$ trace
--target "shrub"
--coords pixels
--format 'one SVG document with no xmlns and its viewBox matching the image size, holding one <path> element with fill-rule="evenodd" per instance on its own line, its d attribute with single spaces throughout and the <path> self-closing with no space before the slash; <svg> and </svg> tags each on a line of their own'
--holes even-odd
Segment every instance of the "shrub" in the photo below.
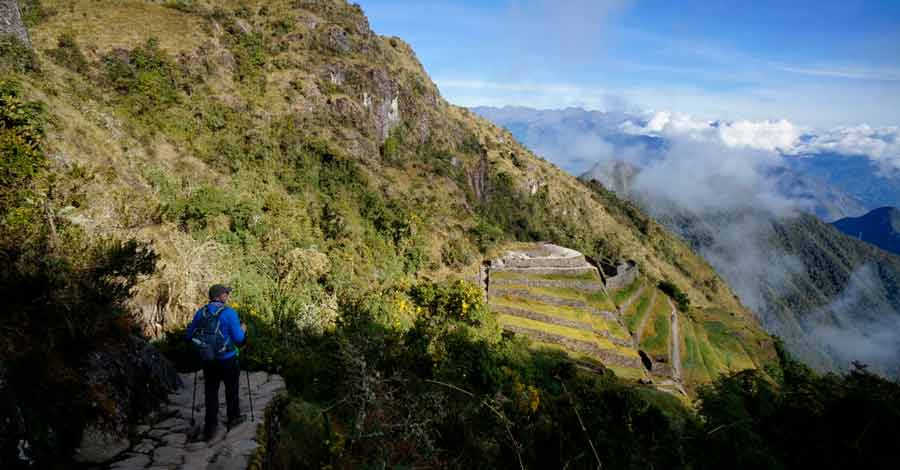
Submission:
<svg viewBox="0 0 900 470">
<path fill-rule="evenodd" d="M 58 64 L 75 72 L 83 74 L 87 72 L 89 66 L 87 60 L 77 44 L 74 37 L 71 33 L 64 33 L 58 37 L 57 48 L 48 51 L 48 55 Z"/>
<path fill-rule="evenodd" d="M 106 55 L 103 59 L 104 72 L 103 77 L 106 84 L 118 93 L 117 101 L 133 118 L 148 124 L 159 124 L 163 112 L 168 108 L 180 102 L 182 98 L 180 91 L 190 85 L 178 68 L 159 47 L 158 40 L 151 38 L 145 44 L 130 51 L 117 50 Z"/>
<path fill-rule="evenodd" d="M 447 266 L 453 268 L 458 268 L 469 265 L 472 262 L 473 258 L 467 243 L 463 240 L 457 238 L 453 238 L 444 245 L 441 249 L 441 258 L 443 263 Z"/>
<path fill-rule="evenodd" d="M 36 184 L 46 169 L 47 161 L 42 146 L 44 136 L 43 125 L 44 121 L 43 108 L 40 103 L 23 101 L 18 95 L 18 83 L 0 79 L 0 251 L 9 248 L 20 248 L 25 240 L 37 233 L 43 233 L 46 229 L 43 223 L 43 200 L 41 194 L 36 189 Z"/>
<path fill-rule="evenodd" d="M 27 73 L 39 71 L 36 57 L 32 49 L 15 37 L 11 35 L 0 34 L 0 72 L 5 73 L 13 72 L 16 73 Z"/>
<path fill-rule="evenodd" d="M 682 291 L 677 285 L 669 281 L 661 281 L 658 285 L 659 289 L 664 293 L 675 301 L 679 309 L 683 312 L 688 312 L 690 309 L 690 299 L 687 294 Z"/>
</svg>

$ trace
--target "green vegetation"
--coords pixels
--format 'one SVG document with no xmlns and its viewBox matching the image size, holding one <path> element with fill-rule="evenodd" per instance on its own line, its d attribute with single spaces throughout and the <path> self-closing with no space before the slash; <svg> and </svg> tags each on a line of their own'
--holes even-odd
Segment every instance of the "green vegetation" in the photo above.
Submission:
<svg viewBox="0 0 900 470">
<path fill-rule="evenodd" d="M 735 301 L 727 287 L 711 293 L 692 281 L 715 275 L 703 262 L 633 207 L 595 185 L 577 182 L 510 140 L 504 132 L 443 101 L 405 43 L 372 35 L 358 7 L 341 2 L 272 1 L 256 6 L 217 1 L 109 2 L 43 1 L 56 14 L 35 24 L 36 54 L 0 55 L 0 62 L 23 86 L 2 82 L 1 177 L 3 290 L 14 292 L 0 342 L 41 468 L 69 457 L 85 421 L 108 409 L 109 396 L 91 394 L 78 377 L 78 359 L 133 333 L 162 334 L 157 344 L 182 371 L 194 368 L 182 337 L 184 324 L 213 281 L 235 285 L 234 302 L 253 339 L 241 355 L 248 367 L 283 374 L 290 390 L 279 411 L 281 430 L 272 456 L 274 468 L 597 468 L 671 468 L 728 466 L 725 440 L 707 454 L 708 436 L 733 436 L 706 423 L 726 423 L 711 407 L 699 415 L 669 395 L 633 383 L 644 371 L 626 368 L 600 375 L 580 369 L 572 360 L 598 365 L 594 360 L 543 347 L 501 329 L 500 322 L 528 322 L 491 314 L 477 287 L 457 278 L 470 275 L 480 256 L 514 241 L 546 240 L 606 259 L 629 257 L 721 310 L 694 308 L 684 324 L 690 391 L 732 367 L 773 365 L 760 377 L 780 380 L 776 356 L 756 324 Z M 634 351 L 587 331 L 539 328 L 581 339 L 633 359 Z M 388 118 L 362 102 L 363 94 L 382 104 L 398 96 L 400 120 L 382 142 Z M 600 282 L 592 272 L 533 278 Z M 611 308 L 605 293 L 575 295 L 576 299 Z M 532 292 L 566 297 L 573 291 L 538 287 Z M 615 294 L 617 303 L 635 293 L 639 282 Z M 128 25 L 128 39 L 105 24 Z M 610 322 L 612 334 L 627 336 Z"/>
<path fill-rule="evenodd" d="M 667 302 L 661 296 L 657 296 L 653 306 L 647 310 L 650 316 L 647 321 L 651 327 L 641 335 L 641 348 L 650 354 L 667 356 L 670 338 L 670 310 Z"/>
<path fill-rule="evenodd" d="M 88 61 L 80 49 L 74 37 L 71 33 L 64 33 L 58 37 L 57 48 L 49 51 L 48 54 L 56 63 L 77 73 L 86 73 L 89 69 Z"/>
<path fill-rule="evenodd" d="M 690 298 L 677 286 L 671 282 L 667 281 L 660 281 L 657 287 L 664 293 L 675 301 L 679 310 L 683 312 L 688 312 L 690 309 Z"/>
</svg>

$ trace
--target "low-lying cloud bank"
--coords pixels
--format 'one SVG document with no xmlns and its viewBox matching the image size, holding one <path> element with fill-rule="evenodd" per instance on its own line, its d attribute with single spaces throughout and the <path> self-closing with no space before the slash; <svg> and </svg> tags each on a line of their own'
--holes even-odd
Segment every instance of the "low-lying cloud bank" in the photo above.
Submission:
<svg viewBox="0 0 900 470">
<path fill-rule="evenodd" d="M 628 120 L 620 125 L 620 130 L 626 134 L 660 136 L 670 138 L 685 138 L 696 141 L 717 142 L 731 148 L 744 148 L 777 152 L 789 156 L 806 156 L 824 153 L 833 153 L 849 156 L 869 158 L 885 172 L 900 172 L 900 126 L 872 127 L 865 124 L 851 127 L 841 127 L 820 131 L 797 126 L 786 120 L 772 121 L 740 121 L 730 122 L 697 120 L 686 114 L 659 111 L 642 121 Z"/>
</svg>

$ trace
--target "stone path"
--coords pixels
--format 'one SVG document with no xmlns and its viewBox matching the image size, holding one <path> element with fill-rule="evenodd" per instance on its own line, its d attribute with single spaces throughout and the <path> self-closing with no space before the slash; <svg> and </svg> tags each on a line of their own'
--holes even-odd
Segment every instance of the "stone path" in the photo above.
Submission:
<svg viewBox="0 0 900 470">
<path fill-rule="evenodd" d="M 680 382 L 682 377 L 682 368 L 680 356 L 680 343 L 678 327 L 677 311 L 670 298 L 666 297 L 671 310 L 670 317 L 670 339 L 669 352 L 670 362 L 672 365 L 672 377 L 676 382 Z"/>
<path fill-rule="evenodd" d="M 194 374 L 180 374 L 183 386 L 168 397 L 169 403 L 161 410 L 155 423 L 141 426 L 137 430 L 138 436 L 129 450 L 120 454 L 116 460 L 106 468 L 118 470 L 144 469 L 193 470 L 245 470 L 257 449 L 257 427 L 263 423 L 266 409 L 275 397 L 285 389 L 284 381 L 280 376 L 259 372 L 250 374 L 250 389 L 252 393 L 255 421 L 251 421 L 246 372 L 241 374 L 240 400 L 241 412 L 246 415 L 247 421 L 226 432 L 224 424 L 226 417 L 224 386 L 220 386 L 219 431 L 210 442 L 196 441 L 202 430 L 204 401 L 203 372 L 198 374 L 196 404 L 194 416 L 195 423 L 191 424 L 191 409 L 193 396 Z"/>
</svg>

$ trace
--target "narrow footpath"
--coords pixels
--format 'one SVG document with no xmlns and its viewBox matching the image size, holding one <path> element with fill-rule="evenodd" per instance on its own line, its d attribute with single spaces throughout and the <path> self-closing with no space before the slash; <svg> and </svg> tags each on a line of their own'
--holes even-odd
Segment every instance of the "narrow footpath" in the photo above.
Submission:
<svg viewBox="0 0 900 470">
<path fill-rule="evenodd" d="M 132 441 L 134 445 L 106 468 L 119 470 L 123 469 L 216 470 L 246 470 L 258 447 L 257 436 L 258 428 L 264 421 L 265 411 L 274 398 L 285 389 L 284 380 L 279 376 L 262 372 L 250 373 L 249 386 L 255 420 L 251 420 L 251 413 L 246 373 L 241 373 L 240 401 L 241 413 L 247 417 L 245 422 L 226 432 L 224 424 L 226 417 L 224 386 L 220 387 L 219 431 L 210 442 L 196 441 L 202 430 L 204 402 L 203 372 L 198 372 L 194 422 L 191 422 L 191 408 L 194 397 L 194 374 L 180 374 L 183 386 L 168 397 L 168 402 L 159 413 L 159 419 L 154 424 L 137 427 L 138 438 Z"/>
<path fill-rule="evenodd" d="M 672 379 L 680 383 L 682 379 L 682 367 L 680 355 L 680 340 L 679 335 L 677 311 L 670 298 L 666 297 L 671 310 L 670 317 L 670 337 L 669 352 L 670 362 L 672 365 Z"/>
</svg>

